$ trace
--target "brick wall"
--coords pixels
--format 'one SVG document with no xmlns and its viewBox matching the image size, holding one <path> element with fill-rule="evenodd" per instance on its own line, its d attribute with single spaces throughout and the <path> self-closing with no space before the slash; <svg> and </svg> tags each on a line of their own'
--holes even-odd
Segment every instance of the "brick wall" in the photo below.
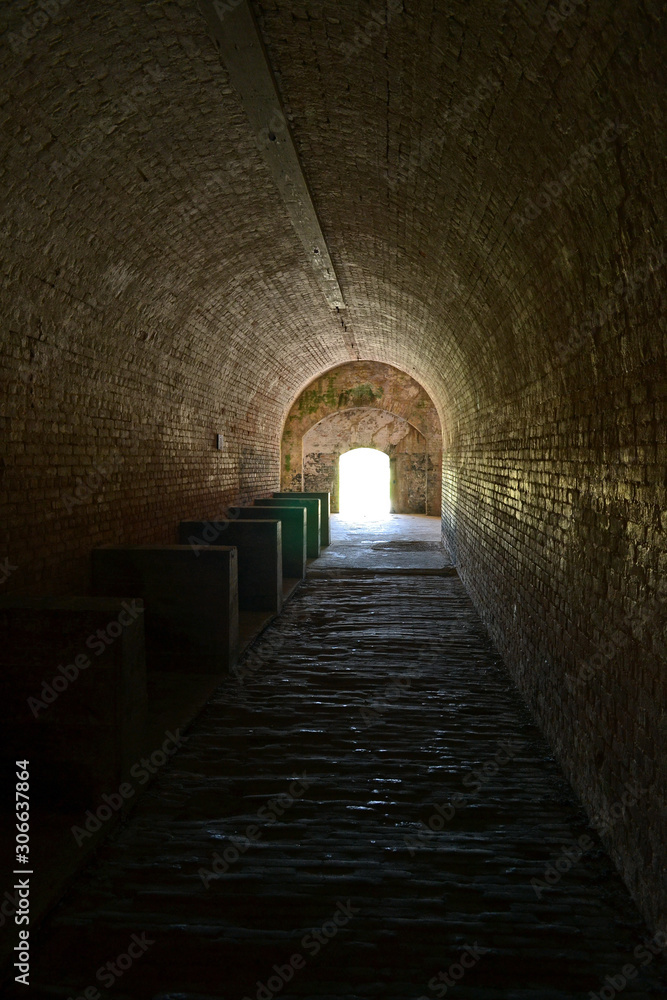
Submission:
<svg viewBox="0 0 667 1000">
<path fill-rule="evenodd" d="M 151 355 L 139 346 L 131 361 L 97 344 L 100 355 L 96 363 L 90 358 L 99 328 L 86 323 L 65 348 L 24 332 L 9 343 L 25 358 L 19 369 L 28 379 L 15 381 L 2 420 L 4 451 L 0 480 L 3 513 L 2 556 L 8 558 L 11 571 L 3 592 L 55 594 L 84 593 L 88 591 L 88 558 L 91 547 L 105 543 L 174 542 L 177 522 L 183 518 L 217 518 L 231 501 L 246 500 L 278 486 L 279 446 L 270 424 L 280 420 L 281 413 L 267 406 L 264 413 L 247 412 L 242 383 L 224 395 L 210 380 L 207 394 L 201 367 L 174 364 L 172 377 L 159 381 L 144 368 Z M 216 451 L 216 433 L 225 433 L 224 449 Z M 234 433 L 229 432 L 229 412 L 245 411 L 234 419 Z M 110 323 L 104 333 L 114 336 Z M 128 352 L 134 346 L 128 336 Z"/>
<path fill-rule="evenodd" d="M 579 356 L 568 366 L 569 393 L 557 392 L 562 374 L 462 423 L 445 452 L 443 519 L 445 535 L 462 577 L 501 652 L 644 913 L 654 926 L 664 926 L 666 912 L 665 845 L 667 841 L 667 650 L 665 569 L 667 562 L 665 495 L 667 386 L 657 378 L 654 363 L 623 374 L 617 358 L 595 387 L 586 376 Z"/>
</svg>

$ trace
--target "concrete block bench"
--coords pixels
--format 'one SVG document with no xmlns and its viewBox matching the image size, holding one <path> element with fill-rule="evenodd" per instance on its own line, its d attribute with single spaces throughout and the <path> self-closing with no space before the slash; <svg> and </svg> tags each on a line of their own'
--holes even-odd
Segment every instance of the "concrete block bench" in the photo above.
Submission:
<svg viewBox="0 0 667 1000">
<path fill-rule="evenodd" d="M 293 494 L 287 497 L 260 499 L 253 501 L 256 507 L 302 507 L 306 510 L 307 518 L 307 558 L 317 558 L 320 553 L 320 527 L 321 523 L 320 502 L 318 498 L 303 498 L 301 494 Z"/>
<path fill-rule="evenodd" d="M 217 673 L 233 668 L 238 655 L 238 612 L 237 549 L 227 546 L 136 545 L 132 546 L 105 546 L 92 550 L 92 585 L 95 593 L 110 595 L 130 594 L 144 599 L 147 666 L 149 670 L 182 670 L 193 673 Z"/>
<path fill-rule="evenodd" d="M 283 578 L 292 578 L 301 579 L 305 577 L 306 563 L 307 524 L 305 508 L 284 506 L 258 506 L 237 508 L 239 520 L 272 520 L 281 522 L 282 534 L 282 564 Z"/>
<path fill-rule="evenodd" d="M 278 613 L 282 606 L 283 575 L 282 568 L 282 523 L 275 520 L 235 520 L 212 521 L 182 521 L 179 526 L 178 539 L 181 545 L 205 544 L 233 546 L 238 550 L 238 595 L 240 611 L 265 611 Z"/>
<path fill-rule="evenodd" d="M 30 760 L 30 790 L 34 808 L 61 813 L 95 802 L 101 793 L 116 791 L 142 753 L 146 717 L 146 678 L 143 603 L 133 597 L 18 598 L 9 596 L 0 598 L 0 641 L 3 652 L 0 676 L 0 696 L 6 721 L 0 729 L 1 772 L 14 778 L 15 760 Z"/>
<path fill-rule="evenodd" d="M 320 531 L 320 543 L 322 547 L 329 546 L 331 542 L 330 531 L 330 492 L 273 492 L 273 498 L 292 498 L 319 499 L 321 520 Z"/>
</svg>

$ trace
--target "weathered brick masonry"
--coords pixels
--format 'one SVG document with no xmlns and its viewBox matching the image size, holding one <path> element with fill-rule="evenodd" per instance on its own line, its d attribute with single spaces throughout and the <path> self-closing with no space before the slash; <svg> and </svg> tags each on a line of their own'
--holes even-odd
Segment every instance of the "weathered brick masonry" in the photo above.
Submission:
<svg viewBox="0 0 667 1000">
<path fill-rule="evenodd" d="M 224 504 L 278 489 L 282 422 L 302 389 L 335 366 L 361 359 L 392 364 L 420 382 L 438 408 L 444 434 L 444 529 L 464 581 L 591 816 L 621 804 L 629 783 L 643 793 L 602 835 L 651 924 L 665 920 L 665 676 L 664 671 L 665 469 L 664 243 L 657 224 L 665 198 L 658 183 L 664 154 L 664 17 L 654 0 L 600 0 L 586 4 L 352 0 L 271 0 L 253 5 L 347 306 L 339 314 L 327 306 L 194 0 L 164 4 L 55 0 L 42 10 L 23 0 L 2 9 L 2 214 L 6 271 L 0 358 L 3 379 L 0 580 L 4 592 L 71 593 L 86 589 L 89 550 L 102 542 L 172 541 L 179 519 L 215 517 Z"/>
<path fill-rule="evenodd" d="M 667 841 L 667 715 L 665 566 L 667 562 L 665 499 L 665 385 L 653 380 L 654 368 L 623 373 L 610 364 L 596 385 L 579 355 L 568 368 L 569 395 L 564 396 L 552 378 L 464 425 L 446 450 L 443 494 L 445 533 L 464 582 L 573 784 L 599 826 L 601 835 L 637 899 L 656 926 L 665 920 L 665 845 Z"/>
</svg>

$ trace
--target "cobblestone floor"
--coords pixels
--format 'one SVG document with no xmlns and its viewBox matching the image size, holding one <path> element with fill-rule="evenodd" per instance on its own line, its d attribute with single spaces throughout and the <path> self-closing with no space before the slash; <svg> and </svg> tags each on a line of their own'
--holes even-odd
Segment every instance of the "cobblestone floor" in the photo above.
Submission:
<svg viewBox="0 0 667 1000">
<path fill-rule="evenodd" d="M 366 580 L 327 579 L 306 582 L 239 671 L 223 685 L 191 729 L 185 747 L 165 765 L 127 823 L 106 844 L 34 942 L 32 987 L 5 990 L 6 997 L 152 1000 L 271 1000 L 276 996 L 306 1000 L 443 997 L 465 1000 L 588 1000 L 592 992 L 612 1000 L 624 966 L 634 965 L 639 973 L 620 991 L 624 1000 L 650 1000 L 667 995 L 657 980 L 665 965 L 647 951 L 633 954 L 650 936 L 524 708 L 457 578 L 393 578 Z M 563 850 L 589 834 L 592 842 L 569 868 Z M 565 869 L 551 886 L 544 879 L 548 864 Z M 539 899 L 530 879 L 545 882 Z"/>
</svg>

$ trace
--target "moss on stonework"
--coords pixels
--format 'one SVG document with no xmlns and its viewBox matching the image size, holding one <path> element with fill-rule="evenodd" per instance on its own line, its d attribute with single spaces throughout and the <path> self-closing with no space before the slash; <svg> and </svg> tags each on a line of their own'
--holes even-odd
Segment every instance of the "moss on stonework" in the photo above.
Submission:
<svg viewBox="0 0 667 1000">
<path fill-rule="evenodd" d="M 285 470 L 286 472 L 290 472 L 291 468 L 291 456 L 289 453 L 285 455 Z"/>
<path fill-rule="evenodd" d="M 383 387 L 374 387 L 369 383 L 365 383 L 342 391 L 338 398 L 338 407 L 353 406 L 360 406 L 371 405 L 375 400 L 379 399 L 384 395 L 384 391 Z"/>
<path fill-rule="evenodd" d="M 315 414 L 323 404 L 332 408 L 370 405 L 385 394 L 382 386 L 375 387 L 369 383 L 367 383 L 343 390 L 337 395 L 335 377 L 328 377 L 325 386 L 323 380 L 319 380 L 313 388 L 304 390 L 298 401 L 299 416 Z"/>
<path fill-rule="evenodd" d="M 333 382 L 330 378 L 326 393 L 322 391 L 322 382 L 318 382 L 314 388 L 305 390 L 299 399 L 299 413 L 311 415 L 317 411 L 323 402 L 329 402 Z"/>
<path fill-rule="evenodd" d="M 335 406 L 336 402 L 336 394 L 335 387 L 336 379 L 334 375 L 327 378 L 327 387 L 322 399 L 328 406 Z"/>
</svg>

